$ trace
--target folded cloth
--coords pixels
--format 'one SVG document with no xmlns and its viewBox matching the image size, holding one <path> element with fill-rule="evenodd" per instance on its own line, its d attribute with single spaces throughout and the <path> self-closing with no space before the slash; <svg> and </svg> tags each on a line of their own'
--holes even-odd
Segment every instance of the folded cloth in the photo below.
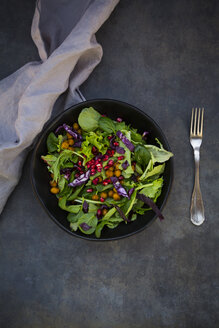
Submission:
<svg viewBox="0 0 219 328">
<path fill-rule="evenodd" d="M 84 99 L 77 87 L 84 82 L 101 59 L 102 55 L 102 47 L 96 42 L 95 33 L 109 16 L 119 0 L 37 0 L 31 31 L 32 37 L 37 47 L 41 61 L 29 63 L 11 75 L 0 82 L 0 214 L 8 197 L 18 182 L 25 156 L 34 139 L 42 129 L 45 123 L 50 117 L 55 104 L 62 93 L 67 95 L 65 105 L 60 107 L 61 110 Z"/>
</svg>

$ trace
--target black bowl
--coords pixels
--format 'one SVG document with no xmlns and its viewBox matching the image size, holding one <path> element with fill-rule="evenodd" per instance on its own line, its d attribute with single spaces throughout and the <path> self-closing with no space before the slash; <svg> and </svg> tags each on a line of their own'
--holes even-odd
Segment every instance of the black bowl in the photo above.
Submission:
<svg viewBox="0 0 219 328">
<path fill-rule="evenodd" d="M 41 155 L 46 155 L 47 153 L 46 140 L 49 133 L 54 130 L 60 125 L 64 123 L 71 124 L 77 120 L 79 114 L 83 108 L 92 106 L 93 107 L 102 114 L 107 114 L 110 118 L 115 119 L 118 117 L 122 117 L 126 123 L 130 124 L 140 132 L 149 131 L 148 143 L 155 144 L 155 138 L 158 138 L 166 150 L 170 151 L 170 148 L 161 128 L 154 122 L 155 121 L 142 111 L 131 105 L 120 101 L 108 99 L 98 99 L 96 100 L 90 100 L 77 104 L 66 110 L 56 117 L 43 131 L 34 149 L 31 164 L 31 182 L 36 195 L 43 207 L 55 223 L 69 233 L 74 236 L 80 237 L 89 240 L 114 240 L 133 235 L 147 227 L 158 217 L 152 210 L 147 212 L 144 216 L 139 216 L 136 220 L 127 224 L 122 223 L 115 229 L 104 228 L 99 239 L 96 238 L 94 234 L 90 235 L 83 235 L 80 231 L 74 232 L 70 230 L 69 223 L 66 218 L 67 213 L 59 208 L 56 197 L 50 193 L 49 186 L 50 177 L 45 164 L 41 159 Z M 157 201 L 158 206 L 162 211 L 171 187 L 173 176 L 173 160 L 171 159 L 167 162 L 164 174 L 164 183 L 161 195 L 160 196 Z"/>
</svg>

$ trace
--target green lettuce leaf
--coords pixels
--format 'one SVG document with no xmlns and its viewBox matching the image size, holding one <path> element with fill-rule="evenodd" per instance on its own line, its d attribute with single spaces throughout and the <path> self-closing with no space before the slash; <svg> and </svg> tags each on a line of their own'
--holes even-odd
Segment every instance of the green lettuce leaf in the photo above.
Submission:
<svg viewBox="0 0 219 328">
<path fill-rule="evenodd" d="M 153 164 L 157 163 L 155 162 L 162 163 L 169 160 L 173 155 L 171 152 L 165 150 L 165 149 L 157 147 L 153 145 L 144 145 L 145 148 L 150 152 Z"/>
<path fill-rule="evenodd" d="M 80 126 L 83 130 L 88 132 L 93 131 L 95 131 L 98 127 L 98 123 L 99 119 L 101 116 L 94 108 L 90 107 L 88 108 L 84 108 L 79 115 L 78 120 L 78 122 Z"/>
</svg>

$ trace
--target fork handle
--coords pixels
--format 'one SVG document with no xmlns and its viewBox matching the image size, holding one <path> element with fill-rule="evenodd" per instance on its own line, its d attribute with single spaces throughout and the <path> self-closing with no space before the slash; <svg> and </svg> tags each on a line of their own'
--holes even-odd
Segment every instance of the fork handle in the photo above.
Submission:
<svg viewBox="0 0 219 328">
<path fill-rule="evenodd" d="M 193 224 L 198 226 L 202 224 L 203 223 L 205 219 L 204 212 L 204 208 L 201 191 L 200 189 L 199 178 L 199 173 L 200 153 L 200 149 L 198 148 L 199 149 L 194 149 L 195 172 L 195 178 L 194 187 L 192 195 L 190 212 L 191 218 L 191 220 Z"/>
</svg>

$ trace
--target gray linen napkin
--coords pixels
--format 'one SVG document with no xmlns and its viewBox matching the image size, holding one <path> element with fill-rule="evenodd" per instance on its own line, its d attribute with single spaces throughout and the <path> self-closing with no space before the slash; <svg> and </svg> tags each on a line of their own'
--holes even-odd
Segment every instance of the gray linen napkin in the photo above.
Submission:
<svg viewBox="0 0 219 328">
<path fill-rule="evenodd" d="M 119 0 L 46 0 L 42 1 L 38 0 L 36 4 L 35 12 L 32 24 L 31 35 L 38 49 L 41 61 L 28 63 L 16 72 L 0 82 L 0 214 L 8 197 L 18 182 L 27 150 L 43 127 L 45 122 L 49 119 L 57 99 L 66 91 L 67 97 L 63 108 L 62 104 L 61 110 L 72 104 L 79 102 L 84 99 L 78 88 L 88 77 L 96 65 L 100 62 L 102 55 L 102 47 L 96 42 L 95 33 L 109 16 Z"/>
</svg>

